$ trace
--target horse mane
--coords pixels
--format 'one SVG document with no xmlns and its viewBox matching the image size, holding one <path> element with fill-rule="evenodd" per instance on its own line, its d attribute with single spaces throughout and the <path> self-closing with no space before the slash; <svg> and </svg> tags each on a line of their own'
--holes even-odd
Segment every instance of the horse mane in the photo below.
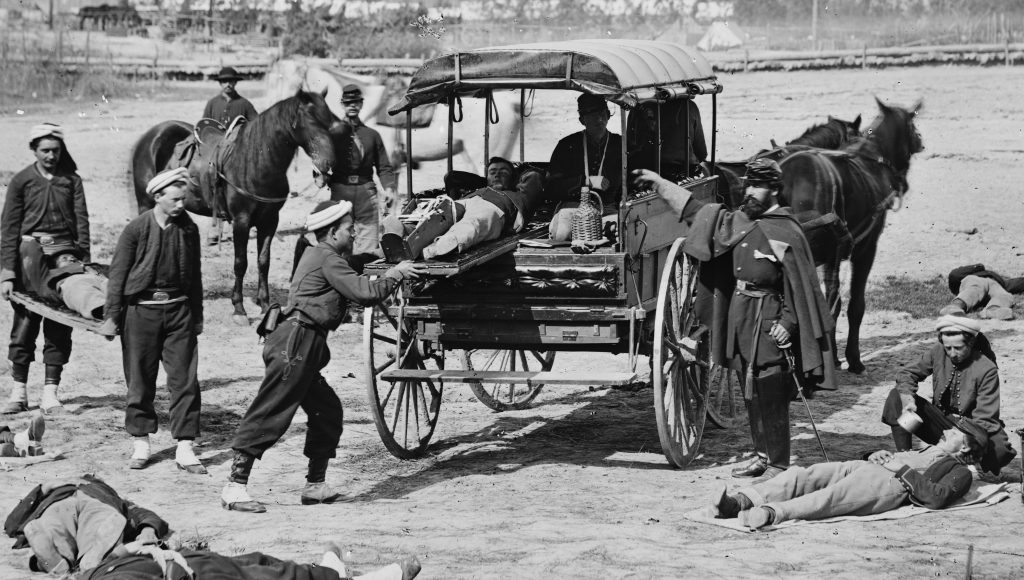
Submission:
<svg viewBox="0 0 1024 580">
<path fill-rule="evenodd" d="M 845 122 L 831 117 L 827 122 L 815 125 L 806 130 L 804 133 L 795 139 L 786 143 L 787 147 L 792 145 L 812 147 L 826 149 L 838 149 L 848 142 L 848 131 Z"/>
<path fill-rule="evenodd" d="M 293 157 L 298 144 L 292 135 L 292 129 L 297 119 L 300 100 L 297 94 L 276 103 L 240 128 L 231 148 L 232 165 L 237 179 L 245 181 L 260 175 L 269 169 L 288 165 Z"/>
</svg>

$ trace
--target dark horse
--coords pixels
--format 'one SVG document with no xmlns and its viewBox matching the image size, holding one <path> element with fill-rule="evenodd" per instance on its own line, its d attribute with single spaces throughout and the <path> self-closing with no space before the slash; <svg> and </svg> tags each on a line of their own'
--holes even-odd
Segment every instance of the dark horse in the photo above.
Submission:
<svg viewBox="0 0 1024 580">
<path fill-rule="evenodd" d="M 791 206 L 804 228 L 818 264 L 824 267 L 824 281 L 832 315 L 837 319 L 840 313 L 839 270 L 841 262 L 848 258 L 851 262 L 851 286 L 848 310 L 849 330 L 845 352 L 849 370 L 855 373 L 863 373 L 864 367 L 860 357 L 859 332 L 865 309 L 865 287 L 876 253 L 878 241 L 884 227 L 886 211 L 904 196 L 908 189 L 907 176 L 911 157 L 924 149 L 913 120 L 922 107 L 920 101 L 909 110 L 888 106 L 875 99 L 881 112 L 866 131 L 866 137 L 856 139 L 837 151 L 810 149 L 794 153 L 782 159 L 783 181 L 782 200 Z M 821 217 L 834 216 L 839 220 L 841 234 L 834 228 L 813 228 L 803 215 L 821 224 Z"/>
<path fill-rule="evenodd" d="M 220 170 L 213 176 L 224 190 L 224 206 L 233 222 L 235 281 L 231 298 L 236 322 L 248 324 L 242 298 L 242 285 L 247 266 L 247 247 L 252 225 L 257 229 L 258 273 L 257 304 L 265 311 L 269 304 L 268 278 L 271 241 L 278 227 L 279 212 L 290 191 L 286 171 L 299 146 L 312 158 L 316 184 L 321 187 L 335 164 L 335 155 L 329 130 L 335 120 L 324 99 L 324 93 L 300 92 L 279 102 L 239 129 L 237 135 L 222 142 L 216 155 Z M 139 213 L 153 207 L 153 199 L 145 193 L 146 183 L 158 172 L 178 164 L 173 154 L 176 145 L 192 134 L 192 125 L 179 121 L 167 121 L 154 126 L 142 136 L 133 149 L 132 168 L 136 201 Z M 194 183 L 187 195 L 186 210 L 201 215 L 212 216 L 211 205 Z"/>
<path fill-rule="evenodd" d="M 744 185 L 741 179 L 745 174 L 747 162 L 760 158 L 768 158 L 778 161 L 796 152 L 812 148 L 831 149 L 838 149 L 860 136 L 861 115 L 857 115 L 854 121 L 846 121 L 829 115 L 827 121 L 809 128 L 800 136 L 781 147 L 773 145 L 772 149 L 762 150 L 749 159 L 738 161 L 721 161 L 716 163 L 716 173 L 719 177 L 719 190 L 728 192 L 727 204 L 733 208 L 741 206 L 744 195 Z"/>
</svg>

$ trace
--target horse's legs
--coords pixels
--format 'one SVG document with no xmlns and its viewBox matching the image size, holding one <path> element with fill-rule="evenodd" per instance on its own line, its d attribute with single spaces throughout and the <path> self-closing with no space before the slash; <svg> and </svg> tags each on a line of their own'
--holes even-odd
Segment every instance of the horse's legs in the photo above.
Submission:
<svg viewBox="0 0 1024 580">
<path fill-rule="evenodd" d="M 859 335 L 860 328 L 865 312 L 865 293 L 867 280 L 873 265 L 877 249 L 877 238 L 866 245 L 858 246 L 854 251 L 851 260 L 851 276 L 850 299 L 848 307 L 848 319 L 849 325 L 846 349 L 846 355 L 849 371 L 856 374 L 861 373 L 866 369 L 860 358 Z"/>
<path fill-rule="evenodd" d="M 823 264 L 820 269 L 821 277 L 825 287 L 825 296 L 833 321 L 837 321 L 841 313 L 842 303 L 841 297 L 840 270 L 841 262 L 838 257 Z M 833 352 L 833 357 L 837 367 L 839 363 L 835 328 L 831 333 L 831 340 Z"/>
<path fill-rule="evenodd" d="M 270 215 L 265 216 L 257 227 L 258 276 L 257 304 L 261 307 L 261 312 L 266 312 L 270 302 L 268 277 L 270 268 L 271 244 L 279 222 L 279 213 L 270 211 Z"/>
<path fill-rule="evenodd" d="M 243 282 L 247 267 L 247 250 L 250 227 L 250 216 L 246 214 L 236 215 L 233 223 L 234 264 L 235 283 L 233 289 L 231 301 L 234 308 L 233 321 L 237 324 L 247 326 L 249 323 L 243 303 Z"/>
</svg>

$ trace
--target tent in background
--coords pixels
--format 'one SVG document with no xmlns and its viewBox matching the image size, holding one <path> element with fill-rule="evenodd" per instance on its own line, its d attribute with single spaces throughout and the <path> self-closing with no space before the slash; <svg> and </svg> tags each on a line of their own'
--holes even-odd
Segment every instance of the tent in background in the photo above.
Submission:
<svg viewBox="0 0 1024 580">
<path fill-rule="evenodd" d="M 725 50 L 739 47 L 743 45 L 742 39 L 744 35 L 739 28 L 724 21 L 715 21 L 708 28 L 702 39 L 697 44 L 697 48 L 703 51 Z"/>
</svg>

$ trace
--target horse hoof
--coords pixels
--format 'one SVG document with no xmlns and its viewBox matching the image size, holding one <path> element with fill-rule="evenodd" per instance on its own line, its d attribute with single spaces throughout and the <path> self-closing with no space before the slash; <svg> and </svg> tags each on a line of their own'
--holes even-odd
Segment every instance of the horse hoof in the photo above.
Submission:
<svg viewBox="0 0 1024 580">
<path fill-rule="evenodd" d="M 848 372 L 859 375 L 864 372 L 866 368 L 864 364 L 860 362 L 854 363 L 849 363 L 847 368 Z"/>
<path fill-rule="evenodd" d="M 250 324 L 249 320 L 247 316 L 243 314 L 236 314 L 232 315 L 232 319 L 235 324 L 239 326 L 247 326 Z"/>
</svg>

